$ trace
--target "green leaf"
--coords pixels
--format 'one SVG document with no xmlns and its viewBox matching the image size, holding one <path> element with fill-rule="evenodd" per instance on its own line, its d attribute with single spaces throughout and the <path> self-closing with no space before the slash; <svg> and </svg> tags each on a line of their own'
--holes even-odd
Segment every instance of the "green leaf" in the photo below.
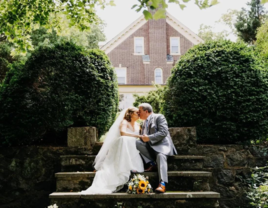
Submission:
<svg viewBox="0 0 268 208">
<path fill-rule="evenodd" d="M 160 2 L 159 0 L 151 0 L 150 3 L 151 1 L 151 6 L 155 7 L 153 8 L 158 8 L 158 6 Z"/>
<path fill-rule="evenodd" d="M 268 2 L 268 0 L 262 0 L 261 3 L 264 4 Z"/>
<path fill-rule="evenodd" d="M 212 6 L 220 3 L 219 2 L 218 0 L 217 0 L 212 0 L 211 5 Z"/>
<path fill-rule="evenodd" d="M 136 4 L 132 6 L 131 9 L 133 9 L 139 5 L 137 5 Z"/>
<path fill-rule="evenodd" d="M 153 19 L 153 17 L 151 13 L 149 11 L 145 10 L 144 9 L 143 13 L 145 17 L 146 20 Z"/>
<path fill-rule="evenodd" d="M 180 8 L 183 10 L 186 6 L 187 5 L 181 4 L 179 4 Z"/>
<path fill-rule="evenodd" d="M 166 10 L 162 8 L 158 9 L 154 15 L 153 16 L 153 17 L 155 20 L 162 19 L 166 17 Z"/>
</svg>

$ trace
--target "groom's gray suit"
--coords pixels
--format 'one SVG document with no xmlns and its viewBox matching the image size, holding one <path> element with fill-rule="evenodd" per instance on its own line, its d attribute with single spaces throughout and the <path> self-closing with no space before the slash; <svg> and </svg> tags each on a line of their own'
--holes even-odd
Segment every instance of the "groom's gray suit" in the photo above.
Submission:
<svg viewBox="0 0 268 208">
<path fill-rule="evenodd" d="M 150 141 L 145 143 L 141 140 L 137 140 L 136 144 L 137 148 L 140 152 L 146 164 L 151 161 L 156 161 L 158 167 L 159 181 L 162 180 L 165 182 L 168 182 L 167 169 L 167 157 L 172 155 L 177 154 L 177 152 L 171 139 L 168 129 L 168 125 L 164 115 L 151 113 L 145 121 L 143 125 L 141 135 L 145 134 L 149 136 Z"/>
</svg>

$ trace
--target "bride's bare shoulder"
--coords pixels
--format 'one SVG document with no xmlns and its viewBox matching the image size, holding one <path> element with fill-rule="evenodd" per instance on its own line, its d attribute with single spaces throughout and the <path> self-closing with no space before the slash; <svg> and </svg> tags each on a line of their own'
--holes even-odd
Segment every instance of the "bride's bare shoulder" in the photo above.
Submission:
<svg viewBox="0 0 268 208">
<path fill-rule="evenodd" d="M 124 119 L 123 120 L 121 123 L 121 127 L 123 125 L 128 125 L 128 121 Z"/>
</svg>

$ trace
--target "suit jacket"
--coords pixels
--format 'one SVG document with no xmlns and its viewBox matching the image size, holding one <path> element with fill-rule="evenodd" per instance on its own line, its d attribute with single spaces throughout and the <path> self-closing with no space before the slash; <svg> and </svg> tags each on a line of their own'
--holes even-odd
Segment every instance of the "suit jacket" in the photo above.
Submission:
<svg viewBox="0 0 268 208">
<path fill-rule="evenodd" d="M 167 122 L 165 118 L 162 114 L 156 114 L 152 113 L 151 116 L 148 121 L 148 127 L 147 132 L 144 132 L 145 128 L 145 121 L 142 128 L 142 134 L 147 134 L 150 140 L 148 143 L 156 152 L 164 153 L 163 154 L 171 156 L 172 155 L 177 154 L 177 152 L 174 145 L 169 133 L 168 126 Z"/>
</svg>

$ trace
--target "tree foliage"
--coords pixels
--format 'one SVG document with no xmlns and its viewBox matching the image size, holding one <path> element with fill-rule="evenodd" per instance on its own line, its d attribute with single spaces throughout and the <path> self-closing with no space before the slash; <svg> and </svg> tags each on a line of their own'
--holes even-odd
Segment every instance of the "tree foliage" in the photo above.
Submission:
<svg viewBox="0 0 268 208">
<path fill-rule="evenodd" d="M 114 0 L 90 0 L 92 1 L 77 0 L 19 0 L 21 1 L 13 0 L 7 1 L 0 1 L 0 34 L 3 34 L 9 41 L 14 43 L 15 47 L 19 50 L 24 52 L 28 49 L 32 49 L 31 38 L 31 32 L 39 28 L 43 27 L 50 30 L 54 29 L 57 33 L 61 31 L 61 25 L 60 23 L 61 19 L 59 15 L 64 14 L 69 21 L 68 27 L 75 27 L 82 31 L 91 28 L 92 24 L 98 24 L 99 20 L 96 15 L 95 6 L 99 5 L 104 8 L 105 6 L 114 5 Z M 192 0 L 138 0 L 139 4 L 132 6 L 138 11 L 144 10 L 142 11 L 146 19 L 154 18 L 157 19 L 165 17 L 165 8 L 167 8 L 167 3 L 177 3 L 181 8 L 185 8 L 185 3 Z M 218 0 L 201 0 L 199 1 L 195 0 L 195 4 L 202 8 L 206 8 L 218 3 Z M 158 10 L 152 15 L 148 10 L 148 8 Z"/>
<path fill-rule="evenodd" d="M 219 20 L 218 19 L 217 23 L 222 23 L 226 25 L 230 28 L 231 32 L 233 35 L 237 36 L 237 31 L 234 25 L 236 22 L 236 20 L 239 14 L 239 11 L 231 9 L 232 10 L 228 10 L 227 13 L 223 14 Z"/>
<path fill-rule="evenodd" d="M 118 94 L 116 78 L 114 71 L 106 55 L 100 50 L 94 49 L 86 51 L 72 43 L 65 43 L 63 42 L 52 47 L 42 46 L 37 49 L 28 59 L 25 64 L 20 64 L 16 62 L 8 73 L 0 91 L 0 145 L 15 145 L 30 144 L 34 141 L 40 139 L 47 132 L 51 130 L 58 132 L 64 130 L 68 127 L 73 126 L 97 126 L 100 136 L 108 130 L 114 119 L 117 111 L 118 103 Z"/>
<path fill-rule="evenodd" d="M 235 25 L 236 30 L 238 35 L 241 39 L 247 43 L 252 44 L 254 44 L 256 40 L 257 29 L 262 25 L 267 17 L 267 12 L 266 12 L 264 7 L 261 3 L 261 0 L 250 0 L 252 1 L 246 4 L 249 6 L 249 10 L 248 10 L 244 8 L 242 10 L 238 15 Z"/>
<path fill-rule="evenodd" d="M 0 83 L 1 83 L 9 69 L 8 65 L 14 62 L 14 61 L 18 61 L 23 59 L 22 57 L 18 56 L 11 56 L 12 44 L 4 40 L 5 41 L 0 42 Z"/>
<path fill-rule="evenodd" d="M 163 96 L 165 91 L 165 87 L 159 85 L 155 85 L 156 89 L 149 92 L 148 93 L 147 95 L 140 95 L 134 94 L 135 100 L 136 101 L 132 104 L 136 107 L 137 107 L 142 103 L 149 103 L 153 107 L 153 111 L 156 113 L 160 113 L 163 103 Z"/>
<path fill-rule="evenodd" d="M 256 35 L 257 39 L 256 44 L 257 48 L 259 51 L 267 61 L 268 59 L 268 20 L 266 20 L 266 22 L 258 29 L 257 36 Z"/>
<path fill-rule="evenodd" d="M 164 103 L 163 110 L 170 126 L 197 126 L 198 141 L 212 143 L 230 143 L 243 142 L 251 140 L 266 139 L 268 132 L 268 94 L 267 73 L 262 62 L 256 57 L 251 48 L 242 43 L 234 43 L 230 41 L 213 41 L 195 46 L 188 51 L 180 60 L 173 70 L 171 76 L 168 81 L 167 88 L 164 98 Z"/>
<path fill-rule="evenodd" d="M 31 35 L 32 44 L 34 48 L 40 45 L 53 45 L 63 40 L 67 41 L 71 41 L 76 44 L 76 45 L 81 46 L 87 49 L 99 48 L 98 43 L 105 40 L 106 39 L 103 31 L 104 27 L 104 23 L 100 22 L 99 23 L 98 25 L 92 24 L 90 29 L 89 29 L 82 31 L 78 29 L 79 28 L 73 26 L 71 27 L 68 26 L 70 21 L 68 20 L 66 16 L 62 14 L 63 15 L 57 15 L 61 18 L 60 22 L 61 28 L 60 32 L 53 29 L 50 32 L 47 28 L 42 27 L 33 31 Z"/>
<path fill-rule="evenodd" d="M 219 32 L 213 32 L 213 30 L 212 26 L 208 26 L 208 25 L 201 24 L 198 32 L 198 36 L 204 40 L 205 41 L 218 40 L 222 40 L 227 38 L 229 34 L 226 30 Z"/>
</svg>

